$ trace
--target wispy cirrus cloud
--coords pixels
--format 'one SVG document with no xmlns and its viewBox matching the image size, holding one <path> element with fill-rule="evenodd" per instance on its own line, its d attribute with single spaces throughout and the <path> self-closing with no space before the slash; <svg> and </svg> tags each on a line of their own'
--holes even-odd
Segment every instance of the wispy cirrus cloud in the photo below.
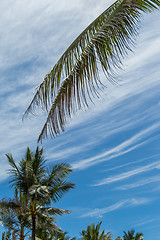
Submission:
<svg viewBox="0 0 160 240">
<path fill-rule="evenodd" d="M 88 159 L 82 160 L 76 163 L 73 163 L 72 165 L 73 169 L 79 168 L 77 169 L 83 169 L 91 166 L 96 164 L 100 162 L 103 162 L 116 157 L 119 156 L 120 156 L 140 146 L 146 142 L 137 143 L 140 141 L 150 134 L 152 133 L 160 126 L 159 123 L 157 123 L 139 132 L 130 138 L 126 140 L 117 146 L 109 150 Z"/>
<path fill-rule="evenodd" d="M 159 182 L 160 180 L 160 176 L 153 176 L 155 177 L 150 177 L 143 179 L 139 181 L 137 181 L 131 184 L 127 184 L 120 186 L 116 187 L 117 190 L 127 190 L 139 187 L 141 187 L 148 184 L 156 182 Z M 159 169 L 159 166 L 158 167 Z"/>
<path fill-rule="evenodd" d="M 151 171 L 154 169 L 158 169 L 160 166 L 160 161 L 156 161 L 156 162 L 143 166 L 142 166 L 130 171 L 118 174 L 119 175 L 114 175 L 110 177 L 105 178 L 99 181 L 97 181 L 99 182 L 93 185 L 94 186 L 99 186 L 109 184 L 115 182 L 120 181 L 133 176 L 138 174 L 146 172 Z"/>
<path fill-rule="evenodd" d="M 114 204 L 104 208 L 96 208 L 92 210 L 88 211 L 88 212 L 81 215 L 80 218 L 93 217 L 99 218 L 103 217 L 103 215 L 113 211 L 115 211 L 122 208 L 132 207 L 140 205 L 148 204 L 151 200 L 146 198 L 141 198 L 137 199 L 135 198 L 131 198 L 133 199 L 128 199 L 120 201 Z"/>
<path fill-rule="evenodd" d="M 151 223 L 155 222 L 159 222 L 159 218 L 154 218 L 150 219 L 146 218 L 142 218 L 144 219 L 138 220 L 139 221 L 135 223 L 134 226 L 139 227 L 140 226 L 147 225 L 151 225 Z"/>
<path fill-rule="evenodd" d="M 70 232 L 72 236 L 80 231 L 79 227 L 86 223 L 83 218 L 77 216 L 89 213 L 94 217 L 101 217 L 108 213 L 122 209 L 128 214 L 130 208 L 149 203 L 143 190 L 137 198 L 132 190 L 132 197 L 127 195 L 127 191 L 116 192 L 119 196 L 119 202 L 115 202 L 115 191 L 110 191 L 110 203 L 98 206 L 97 210 L 92 208 L 87 195 L 97 203 L 106 197 L 106 191 L 89 186 L 94 180 L 102 178 L 102 170 L 109 167 L 113 169 L 115 165 L 122 171 L 124 161 L 129 157 L 129 162 L 135 164 L 137 169 L 141 167 L 141 159 L 145 158 L 148 153 L 150 157 L 159 152 L 159 129 L 158 125 L 159 121 L 160 71 L 159 65 L 160 59 L 160 37 L 158 28 L 160 24 L 159 11 L 145 17 L 143 27 L 134 52 L 128 55 L 124 63 L 123 71 L 119 71 L 117 80 L 120 85 L 110 85 L 101 73 L 101 81 L 107 85 L 101 99 L 94 99 L 95 105 L 90 104 L 90 109 L 76 114 L 69 123 L 64 134 L 53 140 L 48 139 L 43 142 L 46 157 L 51 162 L 62 159 L 75 165 L 75 169 L 86 169 L 86 171 L 73 174 L 73 180 L 76 184 L 75 192 L 62 200 L 64 205 L 68 206 L 68 200 L 71 207 L 77 202 L 79 211 L 71 216 L 72 224 L 66 226 L 66 221 L 63 228 Z M 23 157 L 27 146 L 34 150 L 37 144 L 37 138 L 46 118 L 44 114 L 34 118 L 32 116 L 22 123 L 22 116 L 32 98 L 36 88 L 64 51 L 81 31 L 105 9 L 113 1 L 95 0 L 53 0 L 36 0 L 32 1 L 24 0 L 1 1 L 0 42 L 0 77 L 1 81 L 0 96 L 0 158 L 1 162 L 0 181 L 6 179 L 8 166 L 5 155 L 8 152 L 12 153 L 16 162 Z M 1 198 L 12 193 L 7 188 L 3 190 L 3 185 L 1 181 Z M 114 160 L 91 169 L 89 167 L 111 159 Z M 145 177 L 151 177 L 152 173 L 145 169 Z M 159 199 L 157 189 L 153 194 L 153 199 Z M 145 213 L 139 207 L 139 214 L 142 218 Z M 122 216 L 120 213 L 116 220 L 122 221 Z M 156 206 L 147 204 L 148 209 Z M 119 226 L 112 222 L 118 231 Z M 126 222 L 121 221 L 124 227 Z M 158 158 L 151 160 L 157 162 Z M 121 155 L 125 158 L 117 158 Z M 86 163 L 81 161 L 90 160 Z M 140 161 L 136 163 L 138 157 Z M 148 150 L 149 143 L 151 148 Z M 132 171 L 134 166 L 131 166 Z"/>
<path fill-rule="evenodd" d="M 160 154 L 157 154 L 153 155 L 149 157 L 137 160 L 138 161 L 134 161 L 120 165 L 116 166 L 117 167 L 110 168 L 103 170 L 103 172 L 107 172 L 116 170 L 122 168 L 126 167 L 127 166 L 132 165 L 136 163 L 140 163 L 148 160 L 153 159 L 156 157 L 159 157 L 160 155 Z"/>
</svg>

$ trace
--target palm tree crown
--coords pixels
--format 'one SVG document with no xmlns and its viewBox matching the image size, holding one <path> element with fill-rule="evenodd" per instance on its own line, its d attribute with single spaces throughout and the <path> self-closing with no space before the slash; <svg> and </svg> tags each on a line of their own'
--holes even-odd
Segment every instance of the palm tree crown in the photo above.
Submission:
<svg viewBox="0 0 160 240">
<path fill-rule="evenodd" d="M 143 240 L 143 234 L 141 233 L 136 233 L 136 234 L 135 236 L 135 231 L 133 228 L 130 232 L 129 230 L 127 234 L 124 230 L 124 234 L 123 239 L 126 240 Z"/>
<path fill-rule="evenodd" d="M 43 157 L 43 148 L 39 150 L 38 146 L 34 155 L 28 147 L 27 149 L 25 158 L 20 161 L 18 165 L 15 162 L 11 154 L 6 154 L 10 165 L 12 168 L 9 170 L 12 178 L 10 182 L 11 186 L 13 186 L 23 193 L 26 196 L 27 200 L 26 208 L 30 215 L 32 220 L 32 240 L 35 240 L 36 228 L 36 221 L 41 222 L 41 224 L 46 223 L 48 227 L 52 227 L 56 231 L 61 231 L 59 227 L 53 223 L 56 215 L 61 215 L 65 213 L 69 213 L 69 211 L 53 207 L 50 207 L 51 201 L 54 202 L 58 201 L 63 195 L 71 189 L 74 188 L 74 184 L 65 180 L 72 171 L 70 165 L 65 163 L 55 165 L 51 168 L 47 168 L 45 165 L 45 161 Z"/>
<path fill-rule="evenodd" d="M 30 230 L 28 232 L 27 228 L 28 230 L 31 226 L 31 219 L 30 214 L 28 208 L 28 201 L 25 195 L 15 189 L 14 199 L 4 198 L 0 201 L 0 219 L 4 227 L 8 229 L 8 232 L 12 233 L 13 238 L 15 237 L 19 237 L 20 240 L 24 240 Z"/>
<path fill-rule="evenodd" d="M 100 223 L 95 226 L 95 224 L 93 224 L 87 227 L 87 230 L 83 230 L 81 234 L 82 236 L 82 240 L 112 240 L 111 235 L 111 234 L 109 231 L 106 235 L 104 229 L 100 234 L 100 227 L 102 223 L 101 221 Z"/>
<path fill-rule="evenodd" d="M 64 130 L 68 117 L 71 117 L 74 112 L 84 107 L 88 107 L 88 102 L 93 100 L 94 96 L 99 96 L 99 88 L 103 88 L 103 84 L 100 81 L 98 71 L 100 65 L 109 81 L 114 82 L 117 69 L 121 68 L 123 58 L 128 52 L 134 44 L 135 39 L 141 18 L 143 12 L 150 12 L 160 6 L 160 0 L 118 0 L 108 8 L 87 27 L 73 42 L 46 76 L 36 92 L 34 97 L 24 115 L 34 111 L 36 106 L 40 106 L 48 112 L 48 116 L 43 128 L 39 136 L 38 142 L 39 141 L 46 137 L 49 131 L 51 136 L 55 136 Z"/>
</svg>

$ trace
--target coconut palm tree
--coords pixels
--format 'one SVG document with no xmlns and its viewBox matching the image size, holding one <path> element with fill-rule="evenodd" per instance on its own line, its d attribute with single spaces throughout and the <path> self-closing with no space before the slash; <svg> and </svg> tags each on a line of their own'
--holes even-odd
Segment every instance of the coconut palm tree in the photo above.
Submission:
<svg viewBox="0 0 160 240">
<path fill-rule="evenodd" d="M 53 219 L 52 216 L 61 215 L 65 213 L 69 213 L 69 211 L 57 208 L 50 207 L 51 202 L 56 202 L 67 192 L 71 189 L 74 188 L 74 184 L 65 180 L 72 171 L 69 165 L 65 163 L 55 165 L 51 168 L 47 168 L 45 165 L 45 161 L 43 157 L 43 148 L 39 150 L 38 146 L 34 155 L 28 147 L 27 149 L 25 158 L 21 160 L 17 166 L 11 154 L 6 154 L 10 165 L 12 167 L 9 171 L 12 178 L 10 182 L 11 188 L 13 186 L 23 193 L 27 198 L 27 210 L 31 216 L 32 228 L 32 240 L 35 240 L 36 230 L 36 221 L 40 221 L 51 223 Z M 61 231 L 59 227 L 54 224 L 51 225 L 55 231 Z"/>
<path fill-rule="evenodd" d="M 7 232 L 3 232 L 2 235 L 2 240 L 10 240 L 11 238 L 11 233 L 9 229 Z"/>
<path fill-rule="evenodd" d="M 124 230 L 124 234 L 123 239 L 126 240 L 143 240 L 143 234 L 141 233 L 136 233 L 136 234 L 135 236 L 135 231 L 133 228 L 130 232 L 129 230 L 127 234 Z"/>
<path fill-rule="evenodd" d="M 31 225 L 30 217 L 29 212 L 26 205 L 28 204 L 26 203 L 28 202 L 24 201 L 24 197 L 19 199 L 17 197 L 13 199 L 9 199 L 5 198 L 0 201 L 0 219 L 4 227 L 8 229 L 8 232 L 12 233 L 12 240 L 16 239 L 16 237 L 19 237 L 20 240 L 24 240 L 28 233 L 29 232 L 25 232 L 25 229 L 29 228 Z"/>
<path fill-rule="evenodd" d="M 143 13 L 151 12 L 155 9 L 159 8 L 160 4 L 160 0 L 117 0 L 99 16 L 77 37 L 60 58 L 49 73 L 45 76 L 43 81 L 38 87 L 34 97 L 24 115 L 34 112 L 36 106 L 41 106 L 43 110 L 46 110 L 48 115 L 43 128 L 39 136 L 38 141 L 42 141 L 42 139 L 48 136 L 48 131 L 53 136 L 55 136 L 64 130 L 67 120 L 79 109 L 87 108 L 90 101 L 92 102 L 95 97 L 99 97 L 99 90 L 105 86 L 100 82 L 98 72 L 101 68 L 107 77 L 105 78 L 111 82 L 115 82 L 116 73 L 122 66 L 122 60 L 134 44 L 141 19 Z"/>
<path fill-rule="evenodd" d="M 104 229 L 100 234 L 100 227 L 102 223 L 101 221 L 100 223 L 95 226 L 95 224 L 93 224 L 87 227 L 87 230 L 83 230 L 81 234 L 82 236 L 82 240 L 112 240 L 111 233 L 109 232 L 105 234 L 105 233 Z"/>
<path fill-rule="evenodd" d="M 24 240 L 31 230 L 32 223 L 31 222 L 31 217 L 30 204 L 28 204 L 28 199 L 26 198 L 27 201 L 22 201 L 22 198 L 17 197 L 13 199 L 2 199 L 0 202 L 0 219 L 4 227 L 8 229 L 7 233 L 13 234 L 12 235 L 12 240 L 14 240 L 17 236 L 20 240 Z M 44 240 L 48 239 L 53 239 L 53 237 L 51 237 L 57 234 L 55 230 L 55 228 L 59 229 L 57 228 L 59 227 L 54 224 L 56 220 L 54 216 L 48 215 L 48 208 L 47 208 L 46 212 L 44 207 L 43 207 L 37 212 L 36 233 L 36 237 L 40 238 Z M 59 232 L 58 232 L 60 237 L 63 233 Z"/>
</svg>

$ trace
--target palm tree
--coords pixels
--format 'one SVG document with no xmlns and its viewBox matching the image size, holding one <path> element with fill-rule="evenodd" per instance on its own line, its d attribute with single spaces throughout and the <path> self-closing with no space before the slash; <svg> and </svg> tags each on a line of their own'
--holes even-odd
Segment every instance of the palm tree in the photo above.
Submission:
<svg viewBox="0 0 160 240">
<path fill-rule="evenodd" d="M 47 168 L 45 165 L 45 161 L 43 157 L 43 148 L 39 150 L 38 146 L 34 155 L 28 147 L 27 149 L 25 158 L 20 161 L 18 165 L 15 162 L 11 154 L 6 154 L 6 155 L 11 166 L 10 173 L 12 178 L 10 182 L 11 188 L 13 186 L 23 193 L 27 198 L 27 210 L 31 216 L 32 228 L 32 240 L 35 240 L 36 230 L 36 221 L 40 221 L 50 223 L 55 231 L 61 231 L 59 227 L 51 222 L 56 219 L 51 216 L 61 215 L 65 213 L 69 213 L 69 211 L 57 208 L 50 207 L 51 202 L 56 202 L 67 192 L 71 189 L 74 188 L 74 184 L 65 180 L 72 171 L 69 164 L 64 163 L 55 165 L 51 168 Z"/>
<path fill-rule="evenodd" d="M 18 236 L 20 240 L 24 240 L 31 230 L 31 219 L 30 204 L 28 204 L 28 199 L 24 196 L 26 195 L 18 194 L 22 197 L 19 197 L 18 195 L 16 190 L 16 197 L 13 199 L 7 199 L 5 198 L 0 201 L 0 221 L 2 222 L 4 227 L 8 229 L 7 233 L 13 234 L 12 235 L 12 240 L 16 239 L 14 238 Z M 51 237 L 56 235 L 55 226 L 57 229 L 57 226 L 52 222 L 56 221 L 55 217 L 49 216 L 48 215 L 48 207 L 46 211 L 44 211 L 45 207 L 43 207 L 37 212 L 36 233 L 36 237 L 43 239 L 43 240 L 48 239 L 54 239 Z M 60 232 L 59 232 L 58 231 L 60 237 L 64 234 Z M 23 200 L 25 199 L 26 201 Z"/>
<path fill-rule="evenodd" d="M 100 227 L 102 223 L 101 221 L 100 223 L 95 226 L 95 224 L 93 224 L 87 227 L 87 230 L 83 230 L 81 234 L 82 236 L 82 240 L 112 240 L 111 234 L 109 231 L 106 235 L 104 229 L 100 234 Z"/>
<path fill-rule="evenodd" d="M 27 199 L 23 197 L 22 196 L 22 195 L 21 194 L 21 198 L 18 199 L 17 195 L 16 198 L 12 199 L 9 199 L 5 198 L 0 201 L 0 219 L 4 227 L 8 229 L 8 232 L 12 233 L 12 238 L 13 240 L 18 236 L 20 240 L 24 240 L 28 233 L 27 231 L 25 234 L 25 229 L 30 227 L 30 217 L 29 212 L 26 205 L 27 205 L 27 201 L 23 199 Z"/>
<path fill-rule="evenodd" d="M 7 232 L 3 232 L 2 235 L 2 240 L 10 240 L 11 238 L 11 233 L 9 229 Z"/>
<path fill-rule="evenodd" d="M 55 136 L 64 130 L 68 118 L 79 109 L 88 108 L 89 101 L 93 101 L 94 97 L 99 96 L 99 89 L 105 86 L 100 82 L 98 72 L 101 67 L 108 81 L 115 82 L 116 71 L 122 67 L 122 60 L 134 44 L 141 19 L 142 13 L 153 12 L 151 11 L 160 7 L 160 0 L 118 0 L 108 8 L 99 16 L 77 37 L 60 58 L 49 73 L 45 76 L 43 81 L 39 86 L 24 116 L 34 111 L 36 106 L 41 106 L 43 110 L 46 110 L 48 114 L 47 119 L 37 141 L 42 141 L 43 138 L 47 137 L 49 132 L 51 136 Z"/>
<path fill-rule="evenodd" d="M 133 228 L 130 232 L 129 230 L 127 234 L 124 230 L 124 234 L 123 239 L 126 240 L 143 240 L 143 234 L 141 233 L 136 233 L 136 234 L 135 236 L 135 231 Z"/>
</svg>

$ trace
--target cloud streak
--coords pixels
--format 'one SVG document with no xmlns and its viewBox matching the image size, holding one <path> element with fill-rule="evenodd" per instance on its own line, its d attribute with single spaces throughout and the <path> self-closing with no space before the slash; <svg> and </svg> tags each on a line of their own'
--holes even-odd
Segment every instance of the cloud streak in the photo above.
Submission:
<svg viewBox="0 0 160 240">
<path fill-rule="evenodd" d="M 137 143 L 146 137 L 150 134 L 150 135 L 160 126 L 159 123 L 157 123 L 139 132 L 130 138 L 126 140 L 117 146 L 109 150 L 88 159 L 83 160 L 76 163 L 72 164 L 73 169 L 84 169 L 88 167 L 92 166 L 100 162 L 103 162 L 116 157 L 119 156 L 120 156 L 140 146 L 145 143 Z"/>
<path fill-rule="evenodd" d="M 131 198 L 133 199 L 128 199 L 120 201 L 114 204 L 109 206 L 110 207 L 101 208 L 97 208 L 87 212 L 87 213 L 81 215 L 80 218 L 93 217 L 99 218 L 103 217 L 103 215 L 113 211 L 115 211 L 122 208 L 130 207 L 134 207 L 140 205 L 148 204 L 150 201 L 150 200 L 146 198 L 141 198 L 137 199 L 135 198 Z"/>
<path fill-rule="evenodd" d="M 127 190 L 139 187 L 141 187 L 148 184 L 156 182 L 159 182 L 160 180 L 160 176 L 153 176 L 155 177 L 150 177 L 146 179 L 144 179 L 140 181 L 135 182 L 131 184 L 128 184 L 120 186 L 115 189 L 119 190 Z M 158 167 L 159 169 L 159 166 Z"/>
<path fill-rule="evenodd" d="M 119 181 L 125 180 L 125 179 L 133 176 L 138 174 L 146 172 L 151 171 L 154 169 L 156 169 L 160 167 L 160 161 L 156 161 L 156 162 L 143 166 L 127 172 L 116 175 L 106 178 L 105 178 L 101 180 L 96 184 L 92 185 L 95 186 L 100 186 L 108 184 Z"/>
</svg>

